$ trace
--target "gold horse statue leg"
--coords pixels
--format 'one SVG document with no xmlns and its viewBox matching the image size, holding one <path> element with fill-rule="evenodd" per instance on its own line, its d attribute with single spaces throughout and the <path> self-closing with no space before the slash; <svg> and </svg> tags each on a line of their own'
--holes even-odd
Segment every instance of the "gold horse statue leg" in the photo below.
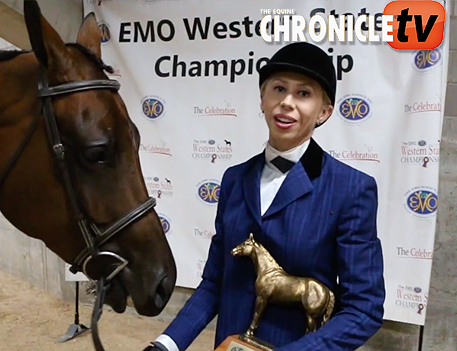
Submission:
<svg viewBox="0 0 457 351">
<path fill-rule="evenodd" d="M 250 337 L 254 336 L 254 331 L 257 329 L 259 322 L 260 317 L 267 304 L 267 300 L 268 299 L 263 296 L 257 296 L 256 299 L 255 306 L 255 310 L 253 318 L 249 328 L 245 334 L 246 336 Z"/>
</svg>

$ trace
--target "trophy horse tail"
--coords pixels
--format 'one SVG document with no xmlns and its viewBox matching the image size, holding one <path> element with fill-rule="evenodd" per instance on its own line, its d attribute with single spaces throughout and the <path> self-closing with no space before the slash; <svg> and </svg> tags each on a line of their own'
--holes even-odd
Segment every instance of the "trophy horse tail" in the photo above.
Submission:
<svg viewBox="0 0 457 351">
<path fill-rule="evenodd" d="M 334 293 L 330 290 L 328 290 L 329 294 L 329 297 L 327 305 L 326 310 L 322 318 L 322 321 L 321 326 L 322 326 L 327 323 L 331 316 L 334 308 L 335 302 L 335 297 Z"/>
</svg>

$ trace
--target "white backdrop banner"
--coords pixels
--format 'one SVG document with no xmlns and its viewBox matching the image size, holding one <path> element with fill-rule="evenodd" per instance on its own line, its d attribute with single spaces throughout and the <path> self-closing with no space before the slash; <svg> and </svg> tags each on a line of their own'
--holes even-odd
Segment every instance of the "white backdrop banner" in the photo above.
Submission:
<svg viewBox="0 0 457 351">
<path fill-rule="evenodd" d="M 258 70 L 284 43 L 266 43 L 260 35 L 261 9 L 293 9 L 308 20 L 313 14 L 352 14 L 356 17 L 363 14 L 381 15 L 388 1 L 350 0 L 346 1 L 314 0 L 305 1 L 187 0 L 103 0 L 85 0 L 85 12 L 95 12 L 103 35 L 103 59 L 115 69 L 114 77 L 122 83 L 121 92 L 131 117 L 141 132 L 140 154 L 145 180 L 150 194 L 158 199 L 157 210 L 178 265 L 178 286 L 195 287 L 200 281 L 211 237 L 215 234 L 214 222 L 221 177 L 227 167 L 244 161 L 263 150 L 269 134 L 259 109 Z M 319 44 L 332 58 L 337 69 L 338 83 L 335 111 L 331 119 L 315 132 L 315 140 L 334 157 L 375 177 L 379 188 L 378 229 L 384 252 L 387 298 L 385 304 L 385 319 L 424 325 L 431 269 L 437 205 L 439 150 L 447 70 L 448 46 L 446 34 L 444 41 L 437 49 L 426 51 L 396 51 L 386 43 L 344 43 L 323 41 Z"/>
</svg>

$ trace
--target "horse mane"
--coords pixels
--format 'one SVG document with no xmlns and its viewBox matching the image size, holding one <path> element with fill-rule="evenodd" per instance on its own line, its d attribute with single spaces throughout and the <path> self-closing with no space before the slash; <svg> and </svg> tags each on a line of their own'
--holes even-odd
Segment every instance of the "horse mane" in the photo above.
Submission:
<svg viewBox="0 0 457 351">
<path fill-rule="evenodd" d="M 265 247 L 261 244 L 257 242 L 256 241 L 254 245 L 258 247 L 259 251 L 260 251 L 263 253 L 269 264 L 272 268 L 278 268 L 282 269 L 282 268 L 271 255 Z"/>
<path fill-rule="evenodd" d="M 77 43 L 67 43 L 66 46 L 75 48 L 85 55 L 86 57 L 96 64 L 98 68 L 99 68 L 103 71 L 107 71 L 109 73 L 114 73 L 114 69 L 110 66 L 105 64 L 102 60 L 95 55 L 95 53 L 83 46 Z"/>
<path fill-rule="evenodd" d="M 96 64 L 99 69 L 103 71 L 107 71 L 109 73 L 114 73 L 114 69 L 111 66 L 107 65 L 90 50 L 83 46 L 77 43 L 67 43 L 65 46 L 75 48 L 82 53 L 91 61 Z M 32 51 L 18 50 L 0 50 L 0 62 L 7 61 L 13 59 L 19 55 L 31 52 Z"/>
</svg>

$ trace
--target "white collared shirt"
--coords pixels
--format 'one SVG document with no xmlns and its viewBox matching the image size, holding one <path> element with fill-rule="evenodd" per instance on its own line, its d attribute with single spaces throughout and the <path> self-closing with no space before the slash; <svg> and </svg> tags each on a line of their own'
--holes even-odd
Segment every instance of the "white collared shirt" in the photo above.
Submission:
<svg viewBox="0 0 457 351">
<path fill-rule="evenodd" d="M 282 152 L 277 150 L 267 143 L 265 150 L 265 165 L 262 171 L 260 182 L 261 215 L 263 216 L 273 201 L 273 200 L 287 175 L 290 171 L 283 173 L 270 162 L 278 156 L 280 156 L 295 163 L 299 161 L 307 149 L 310 143 L 310 138 L 300 145 L 292 149 Z"/>
</svg>

